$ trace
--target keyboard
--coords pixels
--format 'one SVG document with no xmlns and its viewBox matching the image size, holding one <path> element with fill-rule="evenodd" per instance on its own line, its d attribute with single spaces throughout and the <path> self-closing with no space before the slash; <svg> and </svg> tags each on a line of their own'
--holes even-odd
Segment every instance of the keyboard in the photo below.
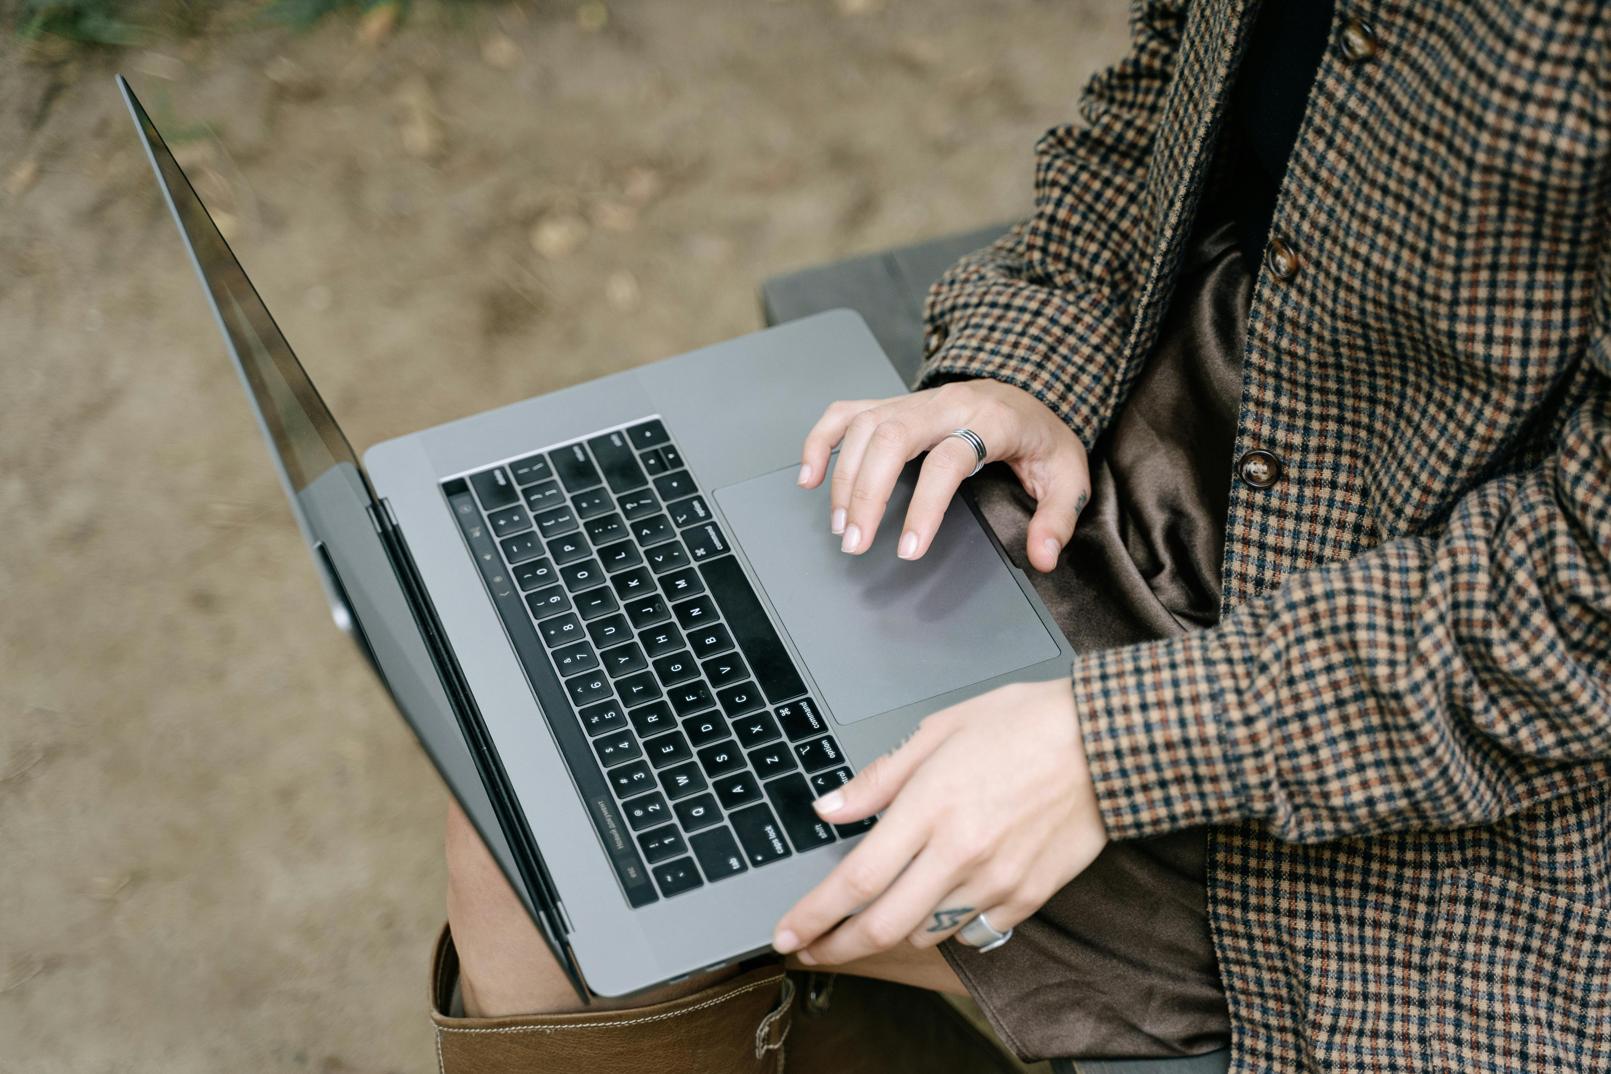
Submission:
<svg viewBox="0 0 1611 1074">
<path fill-rule="evenodd" d="M 872 820 L 837 826 L 819 820 L 810 802 L 851 779 L 852 770 L 662 420 L 653 418 L 564 444 L 442 484 L 449 503 L 630 905 L 636 908 L 824 846 L 867 829 Z"/>
</svg>

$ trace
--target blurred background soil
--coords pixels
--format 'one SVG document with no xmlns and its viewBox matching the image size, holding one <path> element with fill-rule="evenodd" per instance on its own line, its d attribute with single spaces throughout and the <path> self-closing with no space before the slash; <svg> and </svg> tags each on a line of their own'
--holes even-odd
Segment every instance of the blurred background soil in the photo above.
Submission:
<svg viewBox="0 0 1611 1074">
<path fill-rule="evenodd" d="M 264 19 L 264 4 L 169 1 L 142 33 L 113 49 L 17 32 L 27 10 L 0 15 L 0 870 L 0 1069 L 7 1072 L 424 1071 L 435 1067 L 425 1007 L 426 957 L 443 917 L 440 827 L 445 793 L 368 672 L 333 627 L 237 383 L 110 78 L 125 71 L 177 148 L 356 447 L 757 328 L 757 284 L 777 272 L 1020 216 L 1030 204 L 1031 144 L 1043 128 L 1074 116 L 1079 86 L 1123 47 L 1121 0 L 655 0 L 516 4 L 416 1 L 403 18 L 343 9 L 299 29 Z"/>
</svg>

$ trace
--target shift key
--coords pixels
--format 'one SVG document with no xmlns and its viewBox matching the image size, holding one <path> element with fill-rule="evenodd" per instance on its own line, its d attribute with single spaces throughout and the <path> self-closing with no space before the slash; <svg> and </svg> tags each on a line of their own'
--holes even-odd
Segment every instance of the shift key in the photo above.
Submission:
<svg viewBox="0 0 1611 1074">
<path fill-rule="evenodd" d="M 815 796 L 803 776 L 795 774 L 768 781 L 765 785 L 765 789 L 790 840 L 798 851 L 803 851 L 833 842 L 835 837 L 830 825 L 819 818 L 811 804 Z"/>
</svg>

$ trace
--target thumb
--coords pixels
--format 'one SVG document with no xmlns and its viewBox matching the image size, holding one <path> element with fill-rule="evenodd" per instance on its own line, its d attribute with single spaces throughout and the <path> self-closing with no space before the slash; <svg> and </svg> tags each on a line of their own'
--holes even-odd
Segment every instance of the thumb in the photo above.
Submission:
<svg viewBox="0 0 1611 1074">
<path fill-rule="evenodd" d="M 905 742 L 892 751 L 877 758 L 847 783 L 816 800 L 813 804 L 823 819 L 842 824 L 866 818 L 886 808 L 920 765 L 951 734 L 951 722 L 943 714 L 926 718 Z"/>
<path fill-rule="evenodd" d="M 1063 549 L 1072 537 L 1078 517 L 1088 501 L 1087 482 L 1070 472 L 1052 481 L 1044 494 L 1038 497 L 1036 509 L 1028 525 L 1026 553 L 1032 566 L 1044 573 L 1054 570 Z"/>
</svg>

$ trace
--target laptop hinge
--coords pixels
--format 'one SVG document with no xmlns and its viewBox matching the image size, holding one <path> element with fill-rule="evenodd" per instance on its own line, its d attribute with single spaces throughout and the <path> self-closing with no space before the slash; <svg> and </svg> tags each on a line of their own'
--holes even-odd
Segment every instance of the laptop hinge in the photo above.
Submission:
<svg viewBox="0 0 1611 1074">
<path fill-rule="evenodd" d="M 567 940 L 571 927 L 551 876 L 527 824 L 466 679 L 416 566 L 401 527 L 387 500 L 380 497 L 367 508 L 427 646 L 515 858 L 520 877 L 540 915 L 547 920 L 537 922 L 555 956 L 581 998 L 591 999 Z"/>
</svg>

